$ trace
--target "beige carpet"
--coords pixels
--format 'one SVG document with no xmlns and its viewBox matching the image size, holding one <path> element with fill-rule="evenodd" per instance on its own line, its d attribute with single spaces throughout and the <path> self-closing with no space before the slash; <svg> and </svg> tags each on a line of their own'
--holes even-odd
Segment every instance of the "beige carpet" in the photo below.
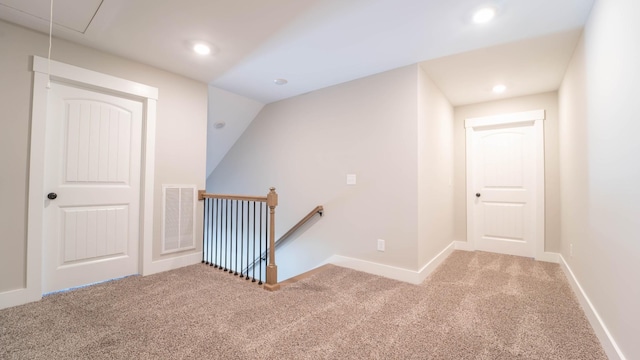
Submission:
<svg viewBox="0 0 640 360">
<path fill-rule="evenodd" d="M 228 274 L 201 264 L 147 277 L 133 277 L 49 296 L 38 302 L 0 311 L 0 359 L 382 359 L 607 359 L 568 285 L 559 266 L 511 256 L 456 251 L 420 287 L 337 267 L 332 267 L 274 293 L 270 293 Z"/>
</svg>

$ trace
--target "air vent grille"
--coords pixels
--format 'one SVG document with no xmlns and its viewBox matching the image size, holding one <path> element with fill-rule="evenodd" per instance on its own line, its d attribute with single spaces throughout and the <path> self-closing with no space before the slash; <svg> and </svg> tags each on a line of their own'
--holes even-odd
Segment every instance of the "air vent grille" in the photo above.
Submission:
<svg viewBox="0 0 640 360">
<path fill-rule="evenodd" d="M 191 249 L 195 248 L 195 226 L 196 200 L 197 190 L 195 185 L 163 185 L 163 205 L 164 213 L 163 218 L 162 251 L 163 254 Z"/>
</svg>

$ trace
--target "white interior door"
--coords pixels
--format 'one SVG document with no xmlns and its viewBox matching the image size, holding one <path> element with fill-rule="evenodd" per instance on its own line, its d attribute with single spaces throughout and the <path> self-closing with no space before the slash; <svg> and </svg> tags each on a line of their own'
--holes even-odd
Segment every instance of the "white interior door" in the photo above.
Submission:
<svg viewBox="0 0 640 360">
<path fill-rule="evenodd" d="M 45 199 L 43 257 L 43 292 L 49 292 L 138 273 L 140 178 L 143 103 L 137 101 L 52 82 L 48 97 L 45 149 L 45 191 L 54 199 Z"/>
<path fill-rule="evenodd" d="M 468 160 L 470 164 L 468 168 L 468 235 L 476 250 L 530 257 L 536 257 L 536 252 L 540 241 L 543 250 L 544 244 L 543 230 L 539 228 L 540 207 L 544 204 L 538 204 L 540 197 L 538 154 L 543 144 L 538 144 L 537 129 L 534 121 L 511 123 L 500 123 L 488 126 L 467 127 Z M 480 121 L 475 124 L 484 123 Z"/>
</svg>

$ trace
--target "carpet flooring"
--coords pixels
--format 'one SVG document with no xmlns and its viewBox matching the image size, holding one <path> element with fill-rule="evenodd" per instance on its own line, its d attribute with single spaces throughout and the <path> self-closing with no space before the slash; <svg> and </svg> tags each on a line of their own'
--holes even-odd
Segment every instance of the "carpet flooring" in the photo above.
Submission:
<svg viewBox="0 0 640 360">
<path fill-rule="evenodd" d="M 422 285 L 413 285 L 334 266 L 272 293 L 206 265 L 196 265 L 145 277 L 136 276 L 47 296 L 41 301 L 0 311 L 0 359 L 380 359 L 607 359 L 558 265 L 518 257 L 478 252 L 455 251 Z"/>
</svg>

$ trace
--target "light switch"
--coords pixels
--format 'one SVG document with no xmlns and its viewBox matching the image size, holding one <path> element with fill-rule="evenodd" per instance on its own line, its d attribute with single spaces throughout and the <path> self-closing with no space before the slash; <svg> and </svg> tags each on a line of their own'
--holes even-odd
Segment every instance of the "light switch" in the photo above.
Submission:
<svg viewBox="0 0 640 360">
<path fill-rule="evenodd" d="M 356 174 L 347 174 L 347 179 L 346 181 L 347 185 L 356 185 Z"/>
</svg>

